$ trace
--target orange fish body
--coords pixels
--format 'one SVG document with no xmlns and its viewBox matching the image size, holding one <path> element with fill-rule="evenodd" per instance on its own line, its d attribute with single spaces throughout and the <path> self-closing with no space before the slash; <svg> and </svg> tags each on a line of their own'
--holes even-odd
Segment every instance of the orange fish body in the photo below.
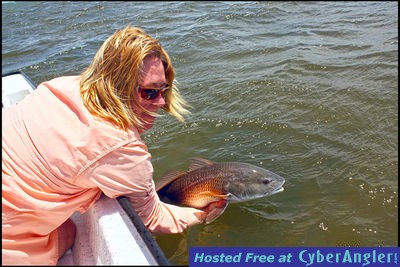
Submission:
<svg viewBox="0 0 400 267">
<path fill-rule="evenodd" d="M 184 172 L 180 171 L 172 171 L 163 176 L 156 184 L 156 190 L 160 198 L 164 202 L 182 206 L 186 206 L 203 209 L 212 204 L 219 208 L 208 221 L 208 223 L 220 216 L 229 202 L 239 202 L 249 200 L 274 194 L 282 191 L 285 179 L 269 171 L 250 164 L 237 162 L 213 162 L 205 159 L 193 158 L 188 171 Z"/>
</svg>

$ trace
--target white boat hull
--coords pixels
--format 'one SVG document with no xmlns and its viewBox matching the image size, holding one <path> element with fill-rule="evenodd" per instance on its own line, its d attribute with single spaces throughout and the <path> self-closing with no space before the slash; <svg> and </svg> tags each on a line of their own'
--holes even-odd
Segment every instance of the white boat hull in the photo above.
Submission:
<svg viewBox="0 0 400 267">
<path fill-rule="evenodd" d="M 157 260 L 147 246 L 143 238 L 116 199 L 111 199 L 103 195 L 88 211 L 83 214 L 76 212 L 71 218 L 75 223 L 77 227 L 77 232 L 74 246 L 59 261 L 58 265 L 158 265 Z"/>
</svg>

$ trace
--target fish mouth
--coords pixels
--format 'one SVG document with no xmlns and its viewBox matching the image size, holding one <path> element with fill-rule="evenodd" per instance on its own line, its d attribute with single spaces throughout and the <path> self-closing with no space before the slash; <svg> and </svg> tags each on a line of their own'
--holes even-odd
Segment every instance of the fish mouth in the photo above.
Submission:
<svg viewBox="0 0 400 267">
<path fill-rule="evenodd" d="M 228 200 L 231 202 L 241 202 L 254 199 L 260 198 L 273 195 L 281 192 L 284 191 L 284 186 L 283 188 L 282 186 L 277 188 L 272 191 L 267 192 L 263 193 L 260 195 L 251 195 L 253 196 L 245 195 L 235 195 L 234 193 L 230 193 L 228 194 L 229 196 Z"/>
<path fill-rule="evenodd" d="M 279 193 L 283 191 L 284 191 L 284 187 L 280 187 L 271 192 L 271 196 L 273 194 Z"/>
</svg>

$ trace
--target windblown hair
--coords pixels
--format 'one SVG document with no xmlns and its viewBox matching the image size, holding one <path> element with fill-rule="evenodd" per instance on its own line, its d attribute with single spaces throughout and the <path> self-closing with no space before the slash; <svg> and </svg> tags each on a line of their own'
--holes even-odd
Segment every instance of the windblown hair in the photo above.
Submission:
<svg viewBox="0 0 400 267">
<path fill-rule="evenodd" d="M 165 97 L 165 105 L 163 109 L 174 116 L 180 121 L 184 121 L 183 115 L 190 113 L 186 108 L 189 104 L 182 98 L 176 85 L 174 69 L 170 58 L 157 39 L 151 37 L 145 33 L 142 29 L 135 27 L 128 26 L 123 29 L 118 30 L 105 41 L 99 49 L 89 67 L 82 72 L 80 87 L 80 92 L 82 100 L 87 109 L 94 115 L 105 119 L 113 123 L 123 130 L 127 130 L 130 127 L 142 127 L 144 123 L 134 110 L 143 110 L 149 114 L 156 115 L 149 111 L 145 110 L 140 106 L 138 101 L 135 96 L 135 92 L 138 88 L 139 78 L 143 65 L 143 60 L 148 56 L 156 56 L 160 58 L 163 63 L 167 82 L 171 86 Z"/>
</svg>

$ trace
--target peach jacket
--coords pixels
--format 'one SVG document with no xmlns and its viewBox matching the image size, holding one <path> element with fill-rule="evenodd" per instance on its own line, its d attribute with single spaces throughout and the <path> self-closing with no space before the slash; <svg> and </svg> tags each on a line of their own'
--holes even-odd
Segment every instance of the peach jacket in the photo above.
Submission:
<svg viewBox="0 0 400 267">
<path fill-rule="evenodd" d="M 34 92 L 19 103 L 2 110 L 2 264 L 56 264 L 59 257 L 56 229 L 76 211 L 85 212 L 103 193 L 111 198 L 123 195 L 128 197 L 133 207 L 150 231 L 163 233 L 180 233 L 187 227 L 200 222 L 195 214 L 199 210 L 174 206 L 160 201 L 154 187 L 153 172 L 150 154 L 136 129 L 122 131 L 111 124 L 90 114 L 82 103 L 79 92 L 79 76 L 58 77 L 50 81 L 40 84 Z"/>
</svg>

